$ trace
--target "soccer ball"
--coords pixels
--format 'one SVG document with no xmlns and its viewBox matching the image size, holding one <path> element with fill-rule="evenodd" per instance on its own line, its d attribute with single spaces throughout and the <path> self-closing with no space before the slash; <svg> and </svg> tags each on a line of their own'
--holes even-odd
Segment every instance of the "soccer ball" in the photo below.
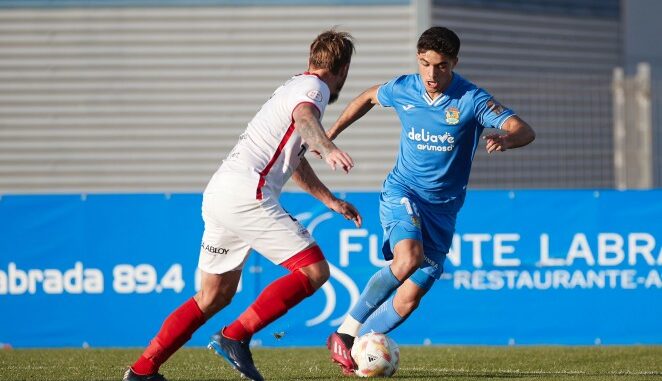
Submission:
<svg viewBox="0 0 662 381">
<path fill-rule="evenodd" d="M 399 365 L 399 347 L 393 340 L 384 334 L 372 332 L 356 338 L 351 350 L 351 355 L 357 365 L 356 375 L 360 377 L 390 377 L 395 373 Z"/>
</svg>

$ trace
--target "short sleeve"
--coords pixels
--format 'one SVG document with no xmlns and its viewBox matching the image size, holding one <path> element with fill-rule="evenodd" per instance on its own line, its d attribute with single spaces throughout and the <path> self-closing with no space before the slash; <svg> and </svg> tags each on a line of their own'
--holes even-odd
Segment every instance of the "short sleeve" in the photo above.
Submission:
<svg viewBox="0 0 662 381">
<path fill-rule="evenodd" d="M 402 77 L 397 77 L 386 83 L 381 85 L 378 89 L 377 98 L 381 106 L 386 107 L 393 107 L 393 101 L 394 89 L 398 80 Z"/>
<path fill-rule="evenodd" d="M 503 106 L 486 91 L 482 89 L 478 88 L 475 92 L 473 96 L 475 117 L 481 125 L 487 128 L 501 128 L 506 119 L 515 114 L 512 110 Z"/>
<path fill-rule="evenodd" d="M 318 78 L 315 76 L 305 76 L 293 84 L 289 92 L 288 101 L 288 106 L 292 113 L 300 103 L 311 103 L 319 110 L 321 118 L 329 101 L 330 93 L 328 86 Z"/>
</svg>

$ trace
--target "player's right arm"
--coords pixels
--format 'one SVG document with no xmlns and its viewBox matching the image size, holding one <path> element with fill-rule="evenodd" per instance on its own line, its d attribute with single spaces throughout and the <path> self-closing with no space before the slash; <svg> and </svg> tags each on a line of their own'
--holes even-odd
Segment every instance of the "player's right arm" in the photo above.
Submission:
<svg viewBox="0 0 662 381">
<path fill-rule="evenodd" d="M 308 148 L 313 151 L 319 152 L 326 162 L 330 165 L 333 170 L 338 166 L 348 173 L 354 164 L 352 158 L 345 152 L 339 149 L 327 136 L 319 120 L 320 112 L 313 104 L 305 102 L 299 104 L 294 110 L 292 115 L 297 131 L 301 136 L 304 142 L 308 144 Z"/>
<path fill-rule="evenodd" d="M 377 97 L 378 90 L 381 85 L 375 85 L 362 93 L 351 101 L 331 128 L 327 131 L 327 135 L 332 141 L 336 137 L 345 129 L 363 116 L 369 111 L 371 110 L 374 105 L 379 104 Z"/>
</svg>

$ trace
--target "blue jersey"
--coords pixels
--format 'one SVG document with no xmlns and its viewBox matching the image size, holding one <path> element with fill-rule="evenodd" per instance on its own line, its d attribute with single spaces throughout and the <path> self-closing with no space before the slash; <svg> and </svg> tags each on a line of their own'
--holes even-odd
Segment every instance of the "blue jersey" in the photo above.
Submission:
<svg viewBox="0 0 662 381">
<path fill-rule="evenodd" d="M 459 209 L 463 202 L 472 162 L 482 132 L 485 127 L 500 128 L 506 119 L 515 113 L 500 105 L 489 93 L 466 80 L 454 72 L 453 77 L 445 93 L 432 100 L 427 93 L 419 74 L 413 74 L 400 76 L 379 87 L 377 95 L 380 104 L 385 107 L 393 107 L 398 115 L 402 126 L 399 152 L 395 166 L 388 175 L 384 183 L 384 189 L 398 193 L 413 194 L 422 201 L 433 204 L 446 204 L 453 209 Z"/>
</svg>

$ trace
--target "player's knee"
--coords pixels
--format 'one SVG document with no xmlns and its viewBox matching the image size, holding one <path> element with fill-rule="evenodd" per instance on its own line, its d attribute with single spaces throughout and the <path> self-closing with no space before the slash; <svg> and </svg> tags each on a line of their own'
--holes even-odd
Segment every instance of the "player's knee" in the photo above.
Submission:
<svg viewBox="0 0 662 381">
<path fill-rule="evenodd" d="M 216 290 L 207 290 L 201 289 L 194 297 L 195 300 L 202 312 L 208 317 L 215 314 L 231 303 L 234 293 L 229 293 Z"/>
<path fill-rule="evenodd" d="M 424 259 L 424 255 L 422 247 L 417 247 L 415 251 L 412 252 L 412 257 L 411 259 L 416 269 L 423 263 Z"/>
<path fill-rule="evenodd" d="M 420 264 L 415 258 L 407 257 L 402 259 L 396 262 L 395 259 L 391 265 L 391 269 L 396 278 L 400 279 L 402 281 L 406 279 L 413 273 L 414 273 Z"/>
<path fill-rule="evenodd" d="M 316 289 L 320 288 L 330 277 L 330 270 L 328 262 L 326 260 L 322 260 L 313 264 L 303 267 L 300 269 L 308 278 L 312 287 Z"/>
<path fill-rule="evenodd" d="M 315 290 L 322 286 L 330 277 L 330 271 L 328 263 L 325 259 L 318 245 L 316 244 L 296 254 L 281 264 L 284 267 L 293 272 L 296 271 L 301 271 L 308 279 L 312 288 Z"/>
<path fill-rule="evenodd" d="M 407 239 L 401 241 L 397 243 L 394 249 L 394 254 L 396 258 L 399 257 L 404 261 L 421 264 L 424 258 L 424 252 L 422 243 L 420 241 L 412 239 Z"/>
<path fill-rule="evenodd" d="M 420 267 L 424 259 L 423 250 L 417 245 L 409 247 L 409 250 L 397 252 L 391 267 L 395 275 L 400 279 L 404 279 L 408 277 Z"/>
</svg>

